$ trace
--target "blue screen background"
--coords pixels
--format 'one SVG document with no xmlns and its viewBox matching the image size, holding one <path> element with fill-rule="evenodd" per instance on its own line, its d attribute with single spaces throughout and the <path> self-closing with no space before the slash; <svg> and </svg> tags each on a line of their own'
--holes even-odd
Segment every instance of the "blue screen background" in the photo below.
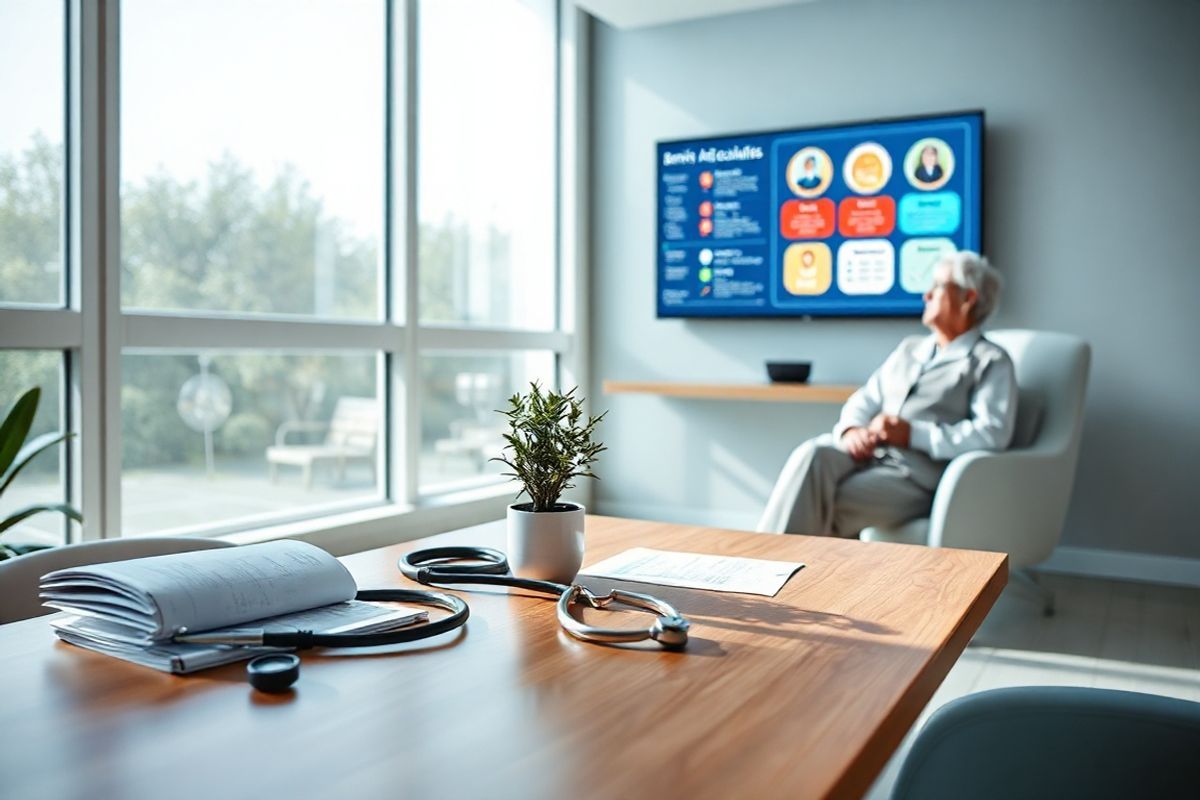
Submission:
<svg viewBox="0 0 1200 800">
<path fill-rule="evenodd" d="M 667 142 L 657 144 L 657 312 L 659 317 L 914 316 L 921 312 L 926 272 L 913 266 L 929 258 L 902 259 L 903 253 L 949 247 L 944 238 L 956 249 L 980 250 L 981 237 L 982 112 L 765 133 Z M 843 236 L 836 223 L 843 201 L 856 199 L 889 198 L 895 203 L 895 228 L 885 235 Z M 914 144 L 929 137 L 946 142 L 954 156 L 953 170 L 944 184 L 932 190 L 909 182 L 904 161 Z M 878 192 L 856 193 L 844 177 L 844 163 L 853 148 L 866 143 L 878 144 L 891 157 L 891 175 Z M 788 180 L 789 160 L 804 147 L 816 147 L 828 154 L 831 176 L 828 186 L 815 197 L 799 196 Z M 809 275 L 823 275 L 829 286 L 821 292 L 797 294 L 785 284 L 785 255 L 792 244 L 806 245 L 792 252 L 790 279 L 796 280 L 796 253 L 818 242 L 829 249 L 825 267 Z M 784 235 L 780 216 L 788 200 L 810 205 L 820 199 L 834 203 L 834 228 L 814 236 Z M 962 206 L 954 229 L 905 228 L 904 219 L 916 223 L 918 214 L 930 206 L 947 211 Z M 867 273 L 853 273 L 854 261 L 849 254 L 845 273 L 839 270 L 839 254 L 848 241 L 847 255 L 861 246 L 875 254 Z M 890 287 L 880 292 L 876 284 L 854 283 L 854 274 L 868 274 L 881 282 L 887 253 L 885 239 L 893 250 Z M 687 156 L 708 152 L 709 160 L 688 161 Z M 923 219 L 936 222 L 954 215 L 945 213 Z M 706 233 L 701 227 L 706 219 L 714 223 Z M 701 173 L 715 176 L 706 187 Z M 843 279 L 847 287 L 864 293 L 843 292 Z M 711 156 L 723 154 L 730 159 L 714 161 Z M 902 260 L 910 269 L 901 274 Z"/>
</svg>

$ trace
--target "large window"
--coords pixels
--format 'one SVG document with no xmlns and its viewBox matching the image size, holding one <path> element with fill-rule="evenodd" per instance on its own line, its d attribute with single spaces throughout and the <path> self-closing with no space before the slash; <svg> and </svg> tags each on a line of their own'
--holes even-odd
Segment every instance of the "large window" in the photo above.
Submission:
<svg viewBox="0 0 1200 800">
<path fill-rule="evenodd" d="M 297 515 L 383 497 L 384 471 L 379 461 L 384 399 L 371 332 L 347 330 L 342 337 L 359 351 L 256 350 L 252 327 L 234 351 L 212 352 L 211 346 L 236 317 L 290 321 L 292 332 L 320 341 L 323 331 L 303 321 L 383 321 L 381 282 L 387 164 L 384 127 L 387 48 L 387 6 L 377 0 L 123 0 L 121 11 L 121 253 L 121 306 L 190 349 L 127 348 L 121 362 L 122 530 L 127 535 L 178 527 L 187 529 Z M 188 315 L 186 329 L 174 315 Z M 210 57 L 219 42 L 221 58 Z"/>
<path fill-rule="evenodd" d="M 0 415 L 7 414 L 15 400 L 28 389 L 39 386 L 42 397 L 27 440 L 62 429 L 66 423 L 62 389 L 64 356 L 59 334 L 41 335 L 38 331 L 20 330 L 37 324 L 36 309 L 46 309 L 46 316 L 58 317 L 66 300 L 64 190 L 65 164 L 65 11 L 62 5 L 41 0 L 0 0 L 0 108 L 4 108 L 0 129 L 0 332 Z M 51 448 L 31 461 L 0 497 L 0 519 L 25 506 L 67 501 L 66 448 Z M 14 544 L 55 544 L 64 541 L 68 525 L 63 516 L 44 513 L 29 518 L 5 537 Z"/>
<path fill-rule="evenodd" d="M 35 432 L 67 429 L 77 438 L 38 459 L 4 496 L 0 512 L 30 502 L 72 502 L 85 512 L 82 529 L 48 514 L 23 523 L 12 537 L 44 542 L 169 532 L 208 535 L 285 524 L 337 525 L 368 510 L 374 520 L 471 498 L 510 496 L 496 461 L 505 399 L 534 380 L 553 387 L 575 357 L 572 334 L 562 328 L 560 249 L 560 30 L 556 0 L 199 0 L 0 0 L 0 242 L 0 404 L 5 412 L 30 385 L 44 389 Z"/>
<path fill-rule="evenodd" d="M 424 0 L 420 4 L 418 112 L 419 194 L 421 260 L 421 321 L 549 330 L 555 326 L 555 250 L 555 148 L 556 37 L 552 0 Z"/>
<path fill-rule="evenodd" d="M 61 306 L 64 300 L 63 215 L 64 116 L 64 7 L 44 0 L 0 0 L 0 141 L 0 303 Z"/>
<path fill-rule="evenodd" d="M 384 3 L 370 0 L 123 0 L 121 18 L 121 298 L 124 308 L 290 315 L 371 320 L 380 319 L 379 264 L 382 240 L 385 169 L 384 124 L 386 17 Z"/>
</svg>

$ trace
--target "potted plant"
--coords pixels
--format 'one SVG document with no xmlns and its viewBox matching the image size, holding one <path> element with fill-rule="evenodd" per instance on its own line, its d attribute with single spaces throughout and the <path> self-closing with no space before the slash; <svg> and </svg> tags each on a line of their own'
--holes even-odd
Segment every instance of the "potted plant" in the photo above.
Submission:
<svg viewBox="0 0 1200 800">
<path fill-rule="evenodd" d="M 40 400 L 40 388 L 34 387 L 21 396 L 0 425 L 0 498 L 9 487 L 17 475 L 39 453 L 73 436 L 73 434 L 47 433 L 25 444 Z M 19 509 L 0 521 L 0 534 L 4 533 L 23 520 L 43 511 L 53 511 L 61 513 L 78 522 L 83 522 L 80 513 L 70 505 L 63 503 L 38 503 Z M 0 561 L 43 547 L 38 545 L 14 546 L 0 544 Z"/>
<path fill-rule="evenodd" d="M 582 408 L 584 399 L 575 397 L 575 388 L 564 394 L 544 390 L 534 381 L 527 395 L 517 394 L 510 398 L 508 410 L 499 412 L 508 418 L 509 431 L 503 437 L 507 443 L 501 456 L 492 459 L 506 464 L 512 471 L 503 474 L 523 484 L 517 498 L 527 494 L 529 502 L 511 504 L 507 510 L 509 563 L 515 575 L 570 584 L 581 566 L 584 550 L 584 526 L 585 508 L 579 504 L 559 501 L 563 492 L 573 487 L 576 477 L 597 478 L 590 468 L 605 447 L 592 439 L 596 427 L 605 415 L 585 416 Z"/>
</svg>

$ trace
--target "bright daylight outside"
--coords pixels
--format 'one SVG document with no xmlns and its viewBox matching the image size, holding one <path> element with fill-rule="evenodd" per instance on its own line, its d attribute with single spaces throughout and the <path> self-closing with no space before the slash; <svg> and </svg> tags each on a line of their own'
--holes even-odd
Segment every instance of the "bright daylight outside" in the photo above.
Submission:
<svg viewBox="0 0 1200 800">
<path fill-rule="evenodd" d="M 64 62 L 62 5 L 31 0 L 0 0 L 0 105 L 9 110 L 0 122 L 0 305 L 55 307 L 62 305 L 65 285 L 62 248 L 64 122 L 63 103 Z M 41 400 L 28 439 L 62 428 L 63 353 L 55 350 L 0 350 L 0 414 L 5 414 L 19 396 L 32 387 L 41 387 Z M 0 520 L 17 509 L 36 503 L 61 503 L 65 498 L 60 446 L 39 454 L 0 497 Z M 65 523 L 61 515 L 45 513 L 26 519 L 6 540 L 57 543 L 64 541 Z"/>
<path fill-rule="evenodd" d="M 385 277 L 386 4 L 381 0 L 122 0 L 120 26 L 120 301 L 123 312 L 199 318 L 228 316 L 342 323 L 403 322 L 403 263 Z M 262 521 L 379 501 L 385 496 L 385 358 L 379 351 L 258 351 L 251 342 L 232 350 L 126 348 L 120 359 L 122 535 Z M 439 0 L 418 5 L 418 313 L 420 325 L 552 332 L 556 325 L 554 2 Z M 0 127 L 0 304 L 61 307 L 67 298 L 63 264 L 64 72 L 63 4 L 44 0 L 0 0 L 0 102 L 17 112 Z M 501 419 L 494 411 L 532 379 L 554 385 L 553 352 L 438 349 L 411 354 L 419 381 L 419 486 L 426 493 L 497 479 Z M 6 410 L 23 390 L 38 384 L 44 391 L 33 434 L 63 428 L 64 354 L 58 351 L 0 350 L 0 398 Z M 64 497 L 60 451 L 41 456 L 4 496 L 4 507 Z M 23 523 L 17 532 L 27 540 L 62 541 L 63 520 L 47 513 Z M 490 67 L 482 74 L 461 63 L 464 46 Z M 454 23 L 466 13 L 485 20 L 467 30 Z"/>
</svg>

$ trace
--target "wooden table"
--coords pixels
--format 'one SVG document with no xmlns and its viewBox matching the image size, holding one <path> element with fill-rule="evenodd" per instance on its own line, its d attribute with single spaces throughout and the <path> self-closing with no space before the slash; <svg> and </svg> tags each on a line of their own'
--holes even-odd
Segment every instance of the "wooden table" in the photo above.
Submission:
<svg viewBox="0 0 1200 800">
<path fill-rule="evenodd" d="M 693 622 L 691 643 L 683 654 L 652 647 L 608 647 L 579 642 L 558 631 L 552 602 L 499 589 L 464 591 L 473 611 L 466 632 L 365 654 L 308 654 L 294 695 L 275 697 L 252 692 L 244 681 L 243 664 L 177 678 L 56 642 L 44 618 L 0 626 L 0 794 L 7 798 L 530 797 L 672 798 L 858 797 L 867 789 L 976 630 L 1007 580 L 1007 558 L 1000 554 L 796 536 L 757 534 L 589 516 L 587 564 L 635 546 L 807 562 L 775 598 L 642 586 L 677 606 Z M 350 556 L 344 560 L 363 587 L 411 586 L 394 568 L 400 553 L 435 543 L 505 546 L 502 522 Z M 646 625 L 647 615 L 629 613 L 629 625 Z M 599 590 L 614 582 L 588 579 Z"/>
</svg>

